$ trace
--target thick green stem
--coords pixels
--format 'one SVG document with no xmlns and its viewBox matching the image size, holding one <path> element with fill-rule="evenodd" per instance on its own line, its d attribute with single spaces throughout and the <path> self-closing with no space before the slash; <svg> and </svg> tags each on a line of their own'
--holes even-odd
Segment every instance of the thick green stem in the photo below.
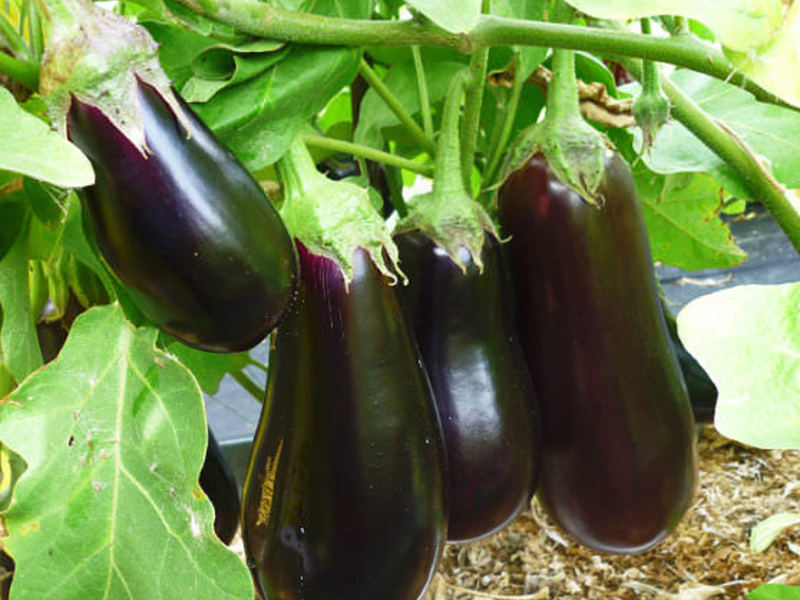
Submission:
<svg viewBox="0 0 800 600">
<path fill-rule="evenodd" d="M 302 133 L 302 139 L 307 145 L 323 149 L 350 154 L 403 169 L 429 177 L 433 177 L 433 167 L 428 164 L 417 162 L 366 146 L 311 133 Z"/>
<path fill-rule="evenodd" d="M 37 90 L 39 86 L 39 69 L 38 64 L 14 58 L 0 51 L 0 73 L 32 90 Z"/>
<path fill-rule="evenodd" d="M 487 187 L 495 178 L 511 134 L 516 117 L 519 101 L 525 80 L 515 74 L 510 97 L 503 113 L 503 120 L 500 131 L 500 135 L 494 142 L 491 149 L 490 156 L 487 167 L 484 174 L 483 188 Z M 517 55 L 516 65 L 519 61 L 519 55 Z"/>
<path fill-rule="evenodd" d="M 479 131 L 481 110 L 485 86 L 488 58 L 488 48 L 484 48 L 472 53 L 469 70 L 469 80 L 466 86 L 462 133 L 461 166 L 462 177 L 466 188 L 470 190 L 475 151 Z"/>
<path fill-rule="evenodd" d="M 653 61 L 645 60 L 643 63 L 643 79 L 642 83 L 644 93 L 660 93 L 660 84 L 657 66 Z M 643 18 L 641 21 L 641 30 L 643 34 L 650 35 L 651 31 L 650 18 Z"/>
<path fill-rule="evenodd" d="M 378 94 L 397 117 L 401 123 L 415 139 L 422 149 L 434 157 L 436 150 L 436 146 L 432 139 L 425 135 L 425 133 L 371 67 L 362 59 L 359 69 L 361 74 L 371 87 Z"/>
<path fill-rule="evenodd" d="M 443 110 L 441 125 L 436 155 L 435 174 L 433 193 L 439 197 L 445 197 L 450 194 L 463 193 L 467 189 L 464 185 L 460 167 L 461 163 L 459 122 L 462 97 L 467 75 L 465 71 L 460 71 L 455 76 L 449 86 Z"/>
<path fill-rule="evenodd" d="M 574 52 L 570 50 L 556 49 L 553 55 L 553 70 L 554 76 L 552 82 L 548 87 L 546 100 L 547 118 L 553 122 L 557 120 L 576 119 L 582 119 L 580 108 L 574 62 Z"/>
<path fill-rule="evenodd" d="M 720 50 L 693 38 L 656 38 L 642 34 L 589 27 L 506 18 L 484 14 L 475 28 L 466 34 L 452 34 L 430 23 L 422 23 L 414 19 L 395 21 L 376 21 L 327 17 L 295 12 L 257 0 L 177 0 L 183 5 L 204 16 L 257 36 L 309 44 L 324 44 L 350 46 L 425 45 L 450 47 L 469 54 L 480 48 L 512 44 L 574 49 L 616 56 L 636 57 L 682 66 L 740 86 L 754 94 L 759 100 L 785 106 L 789 105 L 740 73 Z"/>
<path fill-rule="evenodd" d="M 767 169 L 751 151 L 732 133 L 702 110 L 698 105 L 667 77 L 663 77 L 661 82 L 664 91 L 672 104 L 672 115 L 708 147 L 733 168 L 742 177 L 754 199 L 761 201 L 770 212 L 789 239 L 796 250 L 800 253 L 800 215 L 788 199 L 782 186 L 776 182 Z"/>
<path fill-rule="evenodd" d="M 427 83 L 425 75 L 424 67 L 419 46 L 416 45 L 411 47 L 415 68 L 421 112 L 422 112 L 424 133 L 428 138 L 433 139 L 434 132 Z"/>
</svg>

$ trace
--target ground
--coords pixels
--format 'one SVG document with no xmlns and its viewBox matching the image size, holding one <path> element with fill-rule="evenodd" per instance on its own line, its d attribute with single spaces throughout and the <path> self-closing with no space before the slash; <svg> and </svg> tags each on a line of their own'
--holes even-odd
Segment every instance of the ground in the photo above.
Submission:
<svg viewBox="0 0 800 600">
<path fill-rule="evenodd" d="M 717 434 L 710 425 L 702 429 L 699 445 L 700 468 L 699 487 L 692 507 L 676 530 L 664 541 L 649 552 L 633 556 L 617 556 L 597 553 L 580 546 L 551 524 L 536 503 L 503 531 L 480 542 L 447 548 L 441 566 L 425 600 L 480 600 L 493 597 L 498 600 L 581 599 L 640 599 L 702 600 L 706 598 L 745 598 L 747 592 L 763 583 L 800 584 L 800 526 L 787 529 L 764 553 L 756 554 L 749 550 L 750 529 L 759 521 L 778 512 L 800 512 L 800 454 L 796 451 L 763 451 L 737 445 Z"/>
</svg>

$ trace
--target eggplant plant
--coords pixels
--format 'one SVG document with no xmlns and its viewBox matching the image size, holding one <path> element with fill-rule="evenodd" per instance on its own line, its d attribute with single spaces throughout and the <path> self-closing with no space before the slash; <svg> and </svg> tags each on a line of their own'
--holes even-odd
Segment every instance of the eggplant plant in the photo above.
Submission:
<svg viewBox="0 0 800 600">
<path fill-rule="evenodd" d="M 671 306 L 665 321 L 653 265 L 734 273 L 749 260 L 730 232 L 730 219 L 759 202 L 782 230 L 790 253 L 800 249 L 800 217 L 790 190 L 800 189 L 800 156 L 787 132 L 800 130 L 796 35 L 800 5 L 773 0 L 714 3 L 612 3 L 595 0 L 256 2 L 245 0 L 128 0 L 121 2 L 7 0 L 0 5 L 0 600 L 181 597 L 250 600 L 256 590 L 272 599 L 419 597 L 432 579 L 445 545 L 495 534 L 535 501 L 577 542 L 612 552 L 642 552 L 679 528 L 697 482 L 692 414 L 730 438 L 770 448 L 800 448 L 792 383 L 799 352 L 794 287 L 737 289 L 739 301 Z M 263 403 L 253 442 L 241 507 L 229 473 L 208 469 L 216 452 L 204 404 L 222 397 L 231 377 L 237 392 Z M 351 156 L 350 168 L 331 182 L 314 167 Z M 225 546 L 241 522 L 242 557 Z M 745 297 L 765 310 L 739 311 Z"/>
</svg>

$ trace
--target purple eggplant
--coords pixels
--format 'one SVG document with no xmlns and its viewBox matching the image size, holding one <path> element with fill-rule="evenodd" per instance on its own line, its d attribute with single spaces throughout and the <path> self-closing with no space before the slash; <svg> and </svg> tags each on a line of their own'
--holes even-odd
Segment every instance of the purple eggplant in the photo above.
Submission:
<svg viewBox="0 0 800 600">
<path fill-rule="evenodd" d="M 555 176 L 542 154 L 535 154 L 506 180 L 498 203 L 502 231 L 511 238 L 508 247 L 518 310 L 518 327 L 538 397 L 542 422 L 542 451 L 538 496 L 552 518 L 581 542 L 599 550 L 623 553 L 642 551 L 654 545 L 676 526 L 692 500 L 697 474 L 695 430 L 687 393 L 661 310 L 646 231 L 629 168 L 617 153 L 607 151 L 598 195 L 605 201 L 594 207 Z"/>
<path fill-rule="evenodd" d="M 215 512 L 214 527 L 215 534 L 224 544 L 229 545 L 232 541 L 238 529 L 241 505 L 238 487 L 235 478 L 225 457 L 212 431 L 208 427 L 208 441 L 205 459 L 199 477 L 199 484 L 212 503 Z"/>
<path fill-rule="evenodd" d="M 140 149 L 96 107 L 73 97 L 67 121 L 69 138 L 91 159 L 96 173 L 96 184 L 84 191 L 84 208 L 96 245 L 113 272 L 127 286 L 140 310 L 151 322 L 188 345 L 207 351 L 226 352 L 245 350 L 262 340 L 278 321 L 293 295 L 297 277 L 297 253 L 283 222 L 257 182 L 179 98 L 170 105 L 156 89 L 138 79 L 136 83 L 146 147 Z"/>
<path fill-rule="evenodd" d="M 510 284 L 498 240 L 487 232 L 481 252 L 483 272 L 462 246 L 460 256 L 467 270 L 464 274 L 444 250 L 435 245 L 426 234 L 416 231 L 395 236 L 403 267 L 409 278 L 409 285 L 397 289 L 401 305 L 417 340 L 432 387 L 444 434 L 448 466 L 448 493 L 449 501 L 448 542 L 466 542 L 491 534 L 502 528 L 528 505 L 534 490 L 538 467 L 539 434 L 534 391 L 514 325 Z"/>
<path fill-rule="evenodd" d="M 264 597 L 273 600 L 405 600 L 418 598 L 431 578 L 445 540 L 444 449 L 441 431 L 425 373 L 405 324 L 396 295 L 363 248 L 353 254 L 353 278 L 346 284 L 341 268 L 330 259 L 310 253 L 303 244 L 298 244 L 301 267 L 300 293 L 278 329 L 270 359 L 266 398 L 254 443 L 244 491 L 243 535 L 248 561 Z"/>
</svg>

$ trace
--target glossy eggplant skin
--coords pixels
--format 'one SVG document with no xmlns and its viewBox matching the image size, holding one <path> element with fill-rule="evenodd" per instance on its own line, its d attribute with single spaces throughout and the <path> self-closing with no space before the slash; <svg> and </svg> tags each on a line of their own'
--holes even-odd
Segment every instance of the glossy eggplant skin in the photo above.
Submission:
<svg viewBox="0 0 800 600">
<path fill-rule="evenodd" d="M 511 290 L 499 243 L 493 235 L 486 234 L 481 256 L 484 268 L 482 273 L 469 252 L 462 248 L 461 257 L 467 269 L 466 274 L 422 232 L 416 231 L 395 236 L 403 269 L 409 279 L 409 286 L 399 286 L 397 291 L 404 314 L 415 335 L 433 390 L 446 445 L 449 503 L 448 542 L 467 542 L 492 534 L 506 525 L 527 506 L 533 494 L 538 468 L 539 429 L 534 389 L 514 325 Z"/>
<path fill-rule="evenodd" d="M 606 199 L 602 208 L 595 208 L 561 183 L 538 153 L 511 175 L 502 188 L 498 209 L 503 234 L 511 237 L 507 246 L 518 309 L 518 327 L 539 401 L 543 436 L 538 496 L 547 511 L 561 527 L 587 546 L 606 552 L 633 553 L 652 547 L 674 528 L 690 504 L 696 484 L 697 470 L 694 424 L 687 395 L 660 306 L 646 231 L 628 164 L 615 153 L 608 152 L 600 191 Z"/>
<path fill-rule="evenodd" d="M 355 273 L 348 290 L 338 266 L 326 258 L 314 255 L 298 244 L 302 272 L 299 294 L 279 328 L 271 352 L 266 397 L 254 443 L 243 496 L 243 537 L 248 560 L 263 596 L 272 600 L 404 600 L 418 598 L 431 578 L 446 538 L 445 465 L 443 440 L 426 375 L 405 324 L 395 294 L 361 248 L 354 253 Z"/>
<path fill-rule="evenodd" d="M 701 365 L 686 349 L 678 335 L 676 321 L 669 308 L 663 307 L 670 339 L 678 359 L 680 367 L 688 392 L 694 419 L 697 424 L 709 424 L 713 422 L 718 392 L 715 385 Z"/>
<path fill-rule="evenodd" d="M 208 443 L 204 463 L 199 476 L 199 484 L 208 497 L 214 507 L 215 512 L 214 529 L 216 535 L 224 544 L 229 545 L 232 541 L 238 528 L 241 509 L 241 504 L 238 487 L 235 478 L 221 449 L 213 433 L 209 427 L 208 432 Z"/>
<path fill-rule="evenodd" d="M 296 288 L 297 258 L 293 242 L 276 210 L 247 170 L 216 139 L 186 104 L 179 100 L 183 113 L 180 120 L 156 90 L 139 80 L 137 89 L 148 152 L 143 154 L 96 108 L 73 97 L 68 119 L 68 137 L 91 159 L 96 175 L 96 184 L 85 191 L 83 204 L 87 222 L 101 254 L 114 273 L 127 286 L 141 312 L 157 326 L 188 345 L 205 351 L 226 352 L 245 350 L 262 340 L 280 319 Z"/>
</svg>

